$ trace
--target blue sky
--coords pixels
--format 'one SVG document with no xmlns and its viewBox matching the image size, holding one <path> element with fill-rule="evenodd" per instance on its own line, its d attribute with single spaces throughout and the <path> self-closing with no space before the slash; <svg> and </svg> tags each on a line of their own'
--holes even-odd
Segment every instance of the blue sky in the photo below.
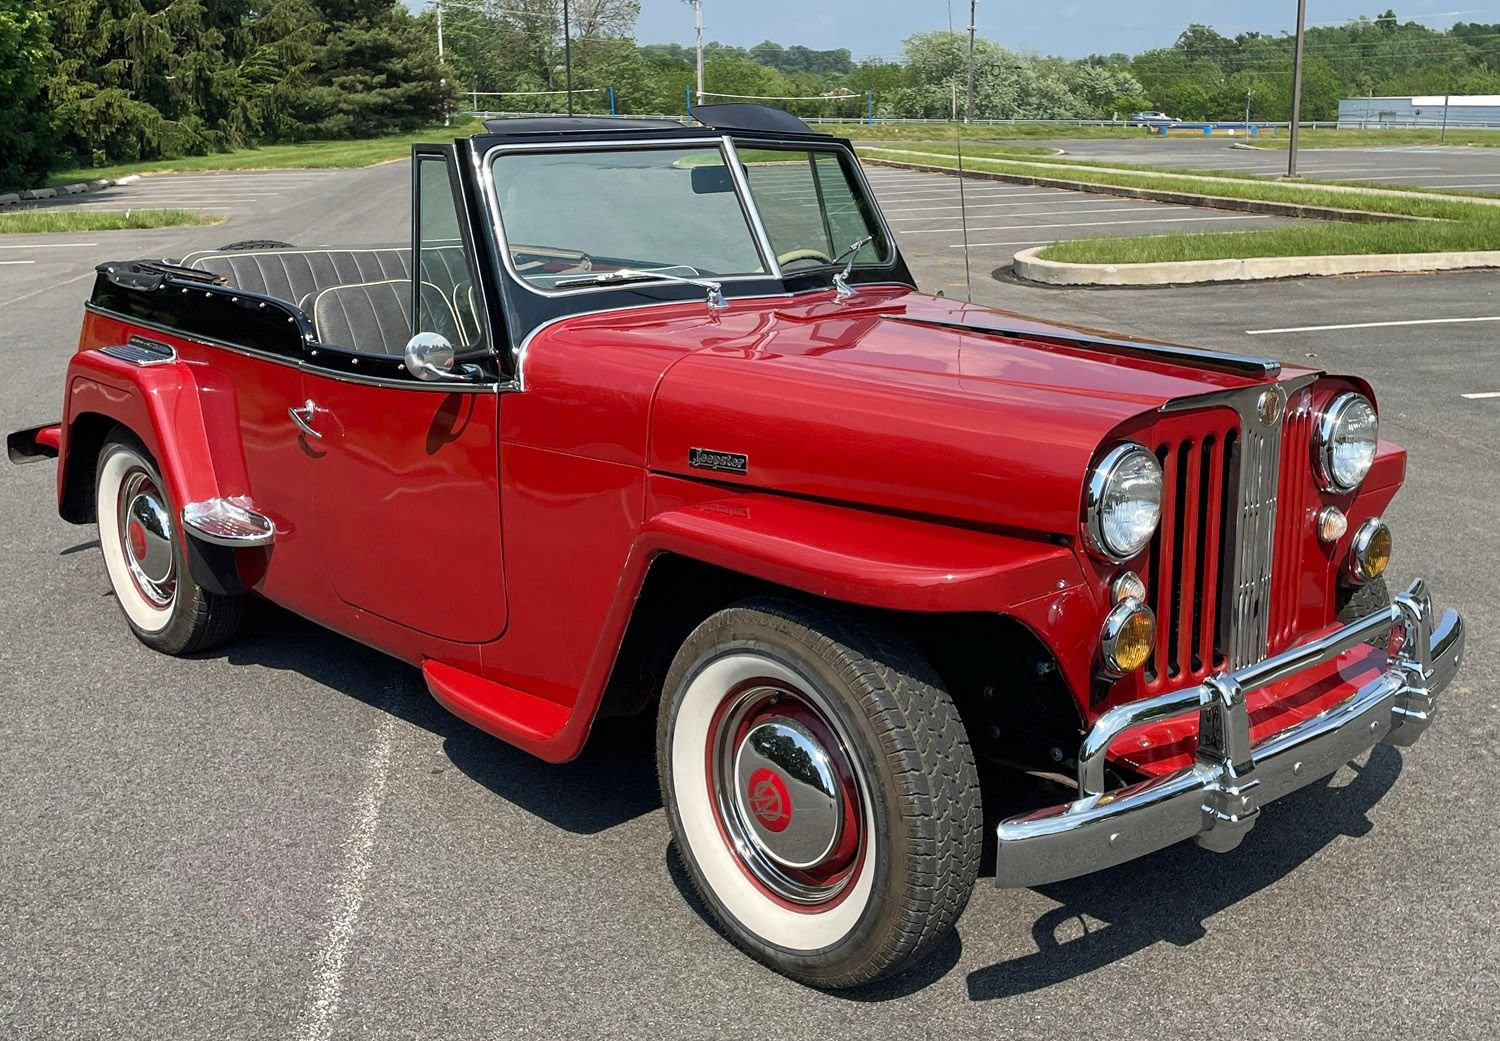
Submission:
<svg viewBox="0 0 1500 1041">
<path fill-rule="evenodd" d="M 1273 33 L 1293 30 L 1297 0 L 1155 0 L 1146 4 L 1115 0 L 1063 0 L 1057 3 L 1028 4 L 1010 0 L 980 0 L 977 21 L 982 34 L 1010 47 L 1073 57 L 1118 50 L 1132 53 L 1170 44 L 1191 21 L 1208 23 L 1226 35 L 1249 30 Z M 899 58 L 902 40 L 914 32 L 948 27 L 948 0 L 704 0 L 706 38 L 746 47 L 766 39 L 820 49 L 847 47 L 858 57 L 873 55 Z M 1437 0 L 1358 2 L 1347 0 L 1308 0 L 1308 24 L 1338 24 L 1363 14 L 1373 17 L 1392 7 L 1401 18 L 1443 29 L 1455 21 L 1500 22 L 1500 3 L 1483 0 Z M 643 0 L 637 35 L 639 42 L 693 42 L 692 8 L 681 0 Z M 969 0 L 952 0 L 954 27 L 967 27 Z"/>
</svg>

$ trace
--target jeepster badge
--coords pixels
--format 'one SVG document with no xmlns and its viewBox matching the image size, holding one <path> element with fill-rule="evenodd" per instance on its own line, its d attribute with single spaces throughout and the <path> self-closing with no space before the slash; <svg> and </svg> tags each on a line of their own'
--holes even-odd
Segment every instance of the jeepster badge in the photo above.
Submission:
<svg viewBox="0 0 1500 1041">
<path fill-rule="evenodd" d="M 689 465 L 694 468 L 712 471 L 744 475 L 748 472 L 748 455 L 698 448 L 689 448 Z"/>
</svg>

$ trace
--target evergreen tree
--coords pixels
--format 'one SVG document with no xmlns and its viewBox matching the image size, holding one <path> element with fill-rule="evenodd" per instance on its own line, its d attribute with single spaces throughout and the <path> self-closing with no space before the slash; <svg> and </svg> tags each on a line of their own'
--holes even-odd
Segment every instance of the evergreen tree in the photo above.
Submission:
<svg viewBox="0 0 1500 1041">
<path fill-rule="evenodd" d="M 355 137 L 416 128 L 442 118 L 444 108 L 457 91 L 450 75 L 437 59 L 435 27 L 429 18 L 415 18 L 395 0 L 312 0 L 323 22 L 321 37 L 311 46 L 307 88 L 302 92 L 295 113 L 308 137 Z"/>
<path fill-rule="evenodd" d="M 45 14 L 22 0 L 0 0 L 0 190 L 31 188 L 44 179 L 52 158 L 52 128 L 47 110 L 41 103 L 45 85 L 46 67 L 50 63 L 49 24 Z"/>
</svg>

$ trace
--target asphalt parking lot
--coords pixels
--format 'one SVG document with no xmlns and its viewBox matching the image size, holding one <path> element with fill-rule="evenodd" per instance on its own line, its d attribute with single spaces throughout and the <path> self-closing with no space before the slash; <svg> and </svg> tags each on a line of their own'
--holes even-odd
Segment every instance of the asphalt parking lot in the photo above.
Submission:
<svg viewBox="0 0 1500 1041">
<path fill-rule="evenodd" d="M 740 956 L 706 923 L 672 858 L 648 738 L 625 727 L 603 735 L 576 764 L 550 767 L 477 732 L 432 703 L 414 670 L 268 608 L 239 643 L 195 661 L 168 660 L 138 645 L 117 615 L 92 533 L 56 518 L 50 464 L 0 472 L 0 835 L 0 1038 L 136 1038 L 925 1038 L 1182 1037 L 1494 1039 L 1500 966 L 1494 935 L 1500 836 L 1486 790 L 1500 751 L 1499 555 L 1500 389 L 1500 274 L 1324 280 L 1150 291 L 1047 290 L 992 279 L 1014 249 L 1071 235 L 1260 225 L 1194 221 L 1213 212 L 1143 204 L 977 182 L 968 195 L 975 243 L 973 274 L 974 299 L 1025 313 L 1368 376 L 1382 404 L 1383 434 L 1410 449 L 1409 482 L 1388 516 L 1396 534 L 1395 581 L 1426 575 L 1440 604 L 1466 611 L 1471 652 L 1433 731 L 1411 750 L 1383 749 L 1268 810 L 1240 850 L 1224 857 L 1182 846 L 1101 875 L 1033 890 L 997 891 L 982 883 L 952 942 L 919 974 L 872 992 L 833 997 L 793 985 Z M 0 237 L 0 327 L 7 356 L 0 405 L 5 430 L 53 419 L 94 262 L 128 255 L 176 255 L 246 237 L 313 245 L 402 240 L 406 236 L 407 172 L 402 164 L 365 171 L 151 179 L 132 189 L 184 200 L 189 187 L 228 205 L 226 226 L 85 235 Z M 923 288 L 964 292 L 953 179 L 871 172 Z"/>
<path fill-rule="evenodd" d="M 1299 148 L 1298 173 L 1304 177 L 1338 180 L 1379 181 L 1399 187 L 1431 187 L 1500 193 L 1500 148 L 1426 145 L 1360 148 Z M 1272 177 L 1286 174 L 1289 156 L 1285 148 L 1236 148 L 1230 139 L 1154 138 L 1141 139 L 1026 141 L 1027 145 L 1061 148 L 1071 157 L 1088 160 L 1257 173 Z"/>
</svg>

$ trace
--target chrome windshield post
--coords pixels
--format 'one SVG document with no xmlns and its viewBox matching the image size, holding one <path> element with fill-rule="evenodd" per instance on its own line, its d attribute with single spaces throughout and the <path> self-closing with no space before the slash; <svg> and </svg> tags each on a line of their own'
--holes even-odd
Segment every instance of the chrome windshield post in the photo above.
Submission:
<svg viewBox="0 0 1500 1041">
<path fill-rule="evenodd" d="M 745 213 L 749 221 L 764 263 L 772 278 L 780 280 L 784 277 L 778 258 L 758 206 L 752 194 L 747 174 L 741 162 L 737 149 L 731 136 L 726 134 L 721 137 L 721 147 L 733 182 Z"/>
</svg>

